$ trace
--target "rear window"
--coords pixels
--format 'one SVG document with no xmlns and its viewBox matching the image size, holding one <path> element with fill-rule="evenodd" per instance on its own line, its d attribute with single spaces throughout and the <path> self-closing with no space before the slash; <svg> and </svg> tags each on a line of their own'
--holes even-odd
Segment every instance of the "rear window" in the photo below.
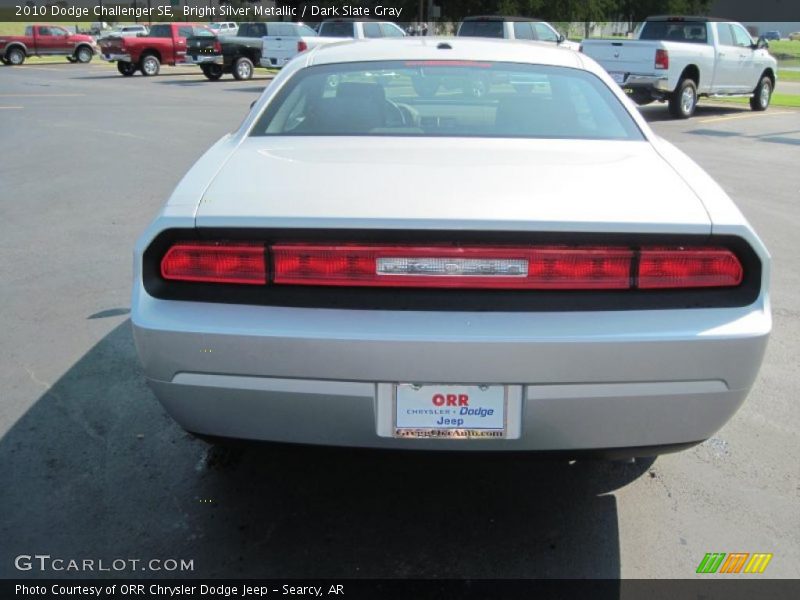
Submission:
<svg viewBox="0 0 800 600">
<path fill-rule="evenodd" d="M 251 134 L 257 136 L 379 136 L 613 139 L 642 139 L 642 134 L 620 101 L 598 77 L 581 70 L 561 67 L 507 63 L 451 61 L 392 61 L 322 65 L 305 68 L 288 80 L 261 116 Z"/>
<path fill-rule="evenodd" d="M 504 38 L 504 26 L 502 21 L 492 20 L 486 21 L 464 21 L 458 31 L 458 36 L 473 37 L 500 38 Z"/>
<path fill-rule="evenodd" d="M 707 43 L 707 30 L 705 22 L 689 21 L 646 21 L 638 39 L 647 40 L 670 41 L 692 43 Z"/>
<path fill-rule="evenodd" d="M 153 25 L 150 30 L 149 37 L 172 37 L 172 32 L 171 25 L 166 24 L 164 25 Z"/>
<path fill-rule="evenodd" d="M 321 26 L 320 25 L 319 35 L 325 37 L 354 37 L 354 22 L 323 22 Z"/>
</svg>

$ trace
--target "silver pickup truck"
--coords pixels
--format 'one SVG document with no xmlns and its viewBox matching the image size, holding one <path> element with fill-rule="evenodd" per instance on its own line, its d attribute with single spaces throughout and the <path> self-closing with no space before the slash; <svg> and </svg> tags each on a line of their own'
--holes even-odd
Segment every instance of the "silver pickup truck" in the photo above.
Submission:
<svg viewBox="0 0 800 600">
<path fill-rule="evenodd" d="M 776 83 L 777 61 L 769 54 L 767 41 L 760 39 L 755 42 L 741 23 L 695 17 L 661 16 L 648 18 L 640 29 L 636 40 L 583 40 L 582 51 L 605 68 L 616 82 L 625 89 L 638 104 L 646 104 L 655 100 L 668 102 L 670 111 L 676 118 L 687 118 L 693 115 L 699 96 L 749 96 L 752 110 L 766 110 Z"/>
<path fill-rule="evenodd" d="M 293 23 L 282 23 L 277 25 L 284 28 L 279 31 L 280 35 L 269 35 L 263 38 L 261 66 L 268 67 L 282 67 L 298 54 L 302 52 L 323 44 L 343 41 L 347 39 L 362 39 L 405 36 L 405 32 L 398 26 L 392 22 L 370 21 L 358 21 L 347 19 L 333 19 L 321 22 L 318 33 L 304 25 Z"/>
</svg>

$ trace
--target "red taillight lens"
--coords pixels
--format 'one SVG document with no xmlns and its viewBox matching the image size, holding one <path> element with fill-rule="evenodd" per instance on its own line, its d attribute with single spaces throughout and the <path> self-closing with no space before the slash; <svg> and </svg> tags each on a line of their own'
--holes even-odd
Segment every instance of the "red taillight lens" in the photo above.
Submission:
<svg viewBox="0 0 800 600">
<path fill-rule="evenodd" d="M 168 280 L 219 283 L 229 283 L 262 285 L 267 282 L 267 273 L 264 244 L 211 243 L 193 242 L 191 243 L 177 243 L 168 250 L 161 262 L 161 273 L 163 278 Z"/>
<path fill-rule="evenodd" d="M 486 289 L 574 290 L 675 289 L 739 286 L 744 278 L 744 269 L 738 257 L 730 249 L 718 247 L 646 247 L 545 245 L 537 246 L 426 246 L 347 244 L 332 245 L 289 243 L 267 246 L 262 243 L 214 242 L 179 242 L 168 249 L 160 264 L 163 279 L 176 281 L 268 285 L 267 251 L 272 255 L 272 283 L 277 285 Z"/>
<path fill-rule="evenodd" d="M 634 253 L 631 249 L 612 247 L 466 247 L 345 246 L 292 245 L 273 245 L 274 283 L 298 285 L 503 289 L 624 289 L 630 286 L 630 268 Z"/>
<path fill-rule="evenodd" d="M 297 42 L 297 49 L 298 53 L 306 51 L 308 48 L 307 42 L 301 40 Z"/>
<path fill-rule="evenodd" d="M 720 287 L 730 287 L 739 285 L 743 279 L 743 268 L 738 258 L 729 250 L 721 248 L 643 249 L 640 254 L 638 273 L 638 286 L 643 289 L 666 288 Z"/>
<path fill-rule="evenodd" d="M 214 43 L 214 51 L 217 53 L 222 53 L 222 46 L 219 40 L 216 40 Z"/>
<path fill-rule="evenodd" d="M 669 58 L 668 51 L 664 49 L 657 49 L 655 55 L 655 69 L 669 69 Z"/>
</svg>

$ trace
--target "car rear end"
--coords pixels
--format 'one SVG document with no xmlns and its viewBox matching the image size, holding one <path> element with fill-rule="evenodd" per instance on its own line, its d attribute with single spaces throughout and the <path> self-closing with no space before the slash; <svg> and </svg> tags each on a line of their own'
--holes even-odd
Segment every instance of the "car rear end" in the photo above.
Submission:
<svg viewBox="0 0 800 600">
<path fill-rule="evenodd" d="M 536 71 L 555 93 L 563 76 L 575 96 L 590 93 L 598 81 L 541 68 L 462 62 L 453 67 L 428 59 L 382 64 L 372 61 L 354 72 L 316 71 L 307 77 L 337 77 L 335 93 L 309 80 L 336 115 L 338 95 L 359 109 L 353 122 L 361 125 L 378 88 L 364 87 L 366 79 L 397 78 L 396 91 L 421 114 L 418 128 L 343 135 L 342 118 L 307 132 L 284 129 L 270 134 L 282 102 L 292 97 L 284 73 L 237 135 L 222 140 L 199 161 L 137 245 L 132 310 L 135 341 L 149 384 L 172 416 L 190 432 L 235 438 L 400 449 L 561 451 L 635 456 L 682 448 L 708 438 L 735 413 L 755 380 L 771 326 L 767 289 L 770 259 L 762 244 L 721 192 L 700 175 L 691 186 L 650 142 L 645 123 L 630 113 L 625 132 L 598 139 L 526 134 L 524 115 L 517 115 L 515 129 L 494 137 L 468 135 L 490 118 L 501 133 L 500 112 L 517 103 L 516 92 L 497 84 L 479 103 L 444 90 L 438 98 L 413 98 L 403 80 L 426 68 L 429 79 L 461 68 L 460 77 L 469 77 L 477 68 L 507 72 Z M 620 93 L 604 87 L 603 123 L 625 109 Z M 717 199 L 705 205 L 698 196 L 702 188 Z M 451 102 L 453 116 L 431 118 Z M 564 108 L 556 94 L 544 110 Z M 633 179 L 623 192 L 614 182 L 626 177 Z M 637 192 L 649 181 L 648 197 Z M 536 92 L 524 91 L 526 105 Z"/>
</svg>

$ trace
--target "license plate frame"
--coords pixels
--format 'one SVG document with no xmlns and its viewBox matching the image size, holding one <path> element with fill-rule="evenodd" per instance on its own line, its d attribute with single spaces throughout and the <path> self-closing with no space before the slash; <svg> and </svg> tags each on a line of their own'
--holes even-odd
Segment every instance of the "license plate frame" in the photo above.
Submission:
<svg viewBox="0 0 800 600">
<path fill-rule="evenodd" d="M 392 437 L 403 439 L 431 439 L 464 440 L 487 439 L 500 440 L 510 438 L 509 431 L 509 386 L 501 384 L 426 384 L 394 383 L 392 387 L 391 401 Z M 399 413 L 402 409 L 422 411 L 412 415 Z M 440 424 L 441 419 L 449 422 Z M 495 411 L 501 410 L 499 416 Z"/>
<path fill-rule="evenodd" d="M 627 73 L 618 71 L 610 71 L 609 74 L 616 83 L 620 85 L 624 84 L 627 77 Z"/>
</svg>

